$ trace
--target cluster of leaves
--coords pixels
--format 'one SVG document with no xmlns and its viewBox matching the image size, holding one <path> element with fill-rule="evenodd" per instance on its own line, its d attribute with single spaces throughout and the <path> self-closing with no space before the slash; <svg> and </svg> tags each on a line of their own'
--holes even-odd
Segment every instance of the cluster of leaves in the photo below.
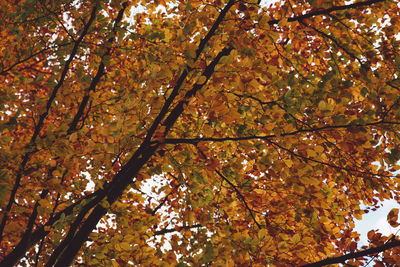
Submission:
<svg viewBox="0 0 400 267">
<path fill-rule="evenodd" d="M 86 266 L 153 265 L 206 265 L 227 266 L 304 265 L 315 266 L 344 262 L 357 266 L 362 265 L 373 256 L 378 265 L 398 263 L 400 242 L 395 236 L 385 237 L 373 231 L 369 232 L 370 246 L 358 247 L 359 235 L 354 229 L 354 219 L 359 219 L 366 212 L 360 205 L 375 207 L 384 199 L 399 198 L 399 179 L 394 175 L 400 155 L 400 65 L 399 42 L 400 8 L 396 1 L 370 0 L 352 3 L 336 0 L 280 1 L 267 7 L 254 0 L 112 1 L 58 1 L 24 0 L 0 3 L 0 200 L 0 255 L 2 267 L 18 264 L 57 266 L 82 263 Z M 398 210 L 392 210 L 388 217 L 390 224 L 396 227 Z M 143 189 L 153 186 L 151 194 Z"/>
</svg>

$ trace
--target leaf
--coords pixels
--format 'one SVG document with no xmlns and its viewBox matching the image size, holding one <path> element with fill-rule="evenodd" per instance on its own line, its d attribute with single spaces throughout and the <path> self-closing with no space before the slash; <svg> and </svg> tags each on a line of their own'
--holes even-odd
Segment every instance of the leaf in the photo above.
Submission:
<svg viewBox="0 0 400 267">
<path fill-rule="evenodd" d="M 284 160 L 285 163 L 288 168 L 289 166 L 289 168 L 293 166 L 293 161 L 291 160 Z"/>
<path fill-rule="evenodd" d="M 224 65 L 231 64 L 233 61 L 233 56 L 231 55 L 226 56 L 221 57 L 220 61 L 219 59 L 219 63 Z"/>
<path fill-rule="evenodd" d="M 396 227 L 400 225 L 400 223 L 396 222 L 398 221 L 399 210 L 398 208 L 394 208 L 392 209 L 391 209 L 387 216 L 387 220 L 389 224 L 393 227 Z"/>
<path fill-rule="evenodd" d="M 0 183 L 0 202 L 4 201 L 6 197 L 8 192 L 9 192 L 9 185 L 6 183 Z"/>
<path fill-rule="evenodd" d="M 374 230 L 370 230 L 367 235 L 369 240 L 373 240 L 374 234 L 375 236 L 375 231 Z"/>
<path fill-rule="evenodd" d="M 106 266 L 281 266 L 322 265 L 316 261 L 328 259 L 333 265 L 343 263 L 341 256 L 346 255 L 348 264 L 362 266 L 367 263 L 361 258 L 350 258 L 362 249 L 354 221 L 386 200 L 400 196 L 398 170 L 400 134 L 399 65 L 400 10 L 397 1 L 278 1 L 273 4 L 257 1 L 206 0 L 174 1 L 120 1 L 0 1 L 1 18 L 0 24 L 0 211 L 1 266 L 83 265 Z M 370 259 L 377 253 L 384 264 L 395 265 L 400 259 L 399 247 L 386 248 L 383 244 L 396 240 L 371 230 L 367 235 L 374 253 L 363 256 Z M 398 227 L 398 209 L 393 209 L 386 218 L 391 226 Z"/>
<path fill-rule="evenodd" d="M 117 261 L 115 260 L 110 261 L 112 262 L 112 266 L 115 267 L 119 267 L 119 265 Z"/>
<path fill-rule="evenodd" d="M 283 27 L 287 25 L 288 23 L 288 19 L 286 18 L 284 18 L 280 20 L 278 24 L 279 27 Z"/>
<path fill-rule="evenodd" d="M 258 238 L 262 240 L 263 239 L 268 235 L 268 229 L 262 228 L 264 229 L 260 229 L 260 231 L 258 233 Z"/>
<path fill-rule="evenodd" d="M 119 242 L 119 246 L 124 250 L 130 250 L 131 249 L 130 244 L 125 242 L 121 242 L 120 244 Z"/>
<path fill-rule="evenodd" d="M 263 17 L 262 15 L 258 22 L 259 27 L 263 29 L 268 29 L 269 27 L 269 23 L 268 25 L 269 20 L 268 16 L 263 15 Z"/>
<path fill-rule="evenodd" d="M 197 84 L 203 85 L 201 84 L 203 84 L 207 81 L 207 77 L 203 76 L 200 76 L 198 80 L 197 79 Z"/>
</svg>

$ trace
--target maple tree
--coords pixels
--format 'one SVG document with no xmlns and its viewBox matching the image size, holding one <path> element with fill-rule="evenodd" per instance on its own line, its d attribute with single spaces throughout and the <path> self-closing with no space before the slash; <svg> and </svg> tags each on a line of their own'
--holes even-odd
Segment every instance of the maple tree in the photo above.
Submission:
<svg viewBox="0 0 400 267">
<path fill-rule="evenodd" d="M 400 157 L 400 79 L 399 30 L 400 6 L 396 1 L 280 1 L 268 6 L 252 0 L 122 1 L 47 1 L 1 1 L 0 80 L 0 148 L 0 266 L 11 266 L 15 264 L 56 266 L 75 265 L 99 266 L 150 265 L 281 266 L 318 266 L 339 263 L 361 266 L 372 258 L 377 266 L 390 266 L 400 262 L 400 239 L 396 236 L 386 237 L 372 229 L 368 234 L 369 245 L 359 246 L 359 235 L 354 229 L 354 221 L 386 199 L 399 200 L 399 178 L 395 175 Z M 388 221 L 393 227 L 397 226 L 398 209 L 388 213 Z"/>
</svg>

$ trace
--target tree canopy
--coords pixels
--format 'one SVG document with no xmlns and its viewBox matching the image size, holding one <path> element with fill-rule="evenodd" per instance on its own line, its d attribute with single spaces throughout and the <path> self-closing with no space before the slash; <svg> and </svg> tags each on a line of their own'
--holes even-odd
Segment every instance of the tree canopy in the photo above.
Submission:
<svg viewBox="0 0 400 267">
<path fill-rule="evenodd" d="M 388 198 L 399 201 L 400 185 L 396 173 L 400 156 L 400 4 L 396 1 L 289 0 L 268 4 L 255 0 L 146 0 L 70 1 L 19 0 L 0 2 L 0 253 L 1 265 L 54 266 L 79 265 L 92 266 L 317 266 L 339 263 L 361 266 L 372 260 L 378 266 L 392 266 L 400 261 L 400 239 L 396 236 L 384 236 L 373 229 L 368 233 L 369 245 L 361 244 L 353 222 Z M 397 226 L 398 209 L 392 209 L 387 218 L 391 226 Z"/>
</svg>

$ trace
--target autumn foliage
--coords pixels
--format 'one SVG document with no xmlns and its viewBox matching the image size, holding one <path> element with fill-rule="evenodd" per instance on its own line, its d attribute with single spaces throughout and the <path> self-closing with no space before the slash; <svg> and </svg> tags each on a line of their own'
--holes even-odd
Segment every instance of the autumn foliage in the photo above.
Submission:
<svg viewBox="0 0 400 267">
<path fill-rule="evenodd" d="M 354 1 L 290 0 L 270 4 L 256 0 L 112 1 L 59 1 L 21 0 L 0 2 L 0 265 L 55 266 L 299 266 L 317 266 L 339 263 L 361 266 L 372 260 L 376 266 L 394 266 L 400 262 L 400 239 L 396 236 L 386 237 L 373 229 L 368 233 L 369 244 L 359 244 L 359 235 L 354 229 L 354 221 L 386 199 L 399 200 L 399 179 L 395 173 L 400 155 L 400 6 L 398 2 L 380 0 Z M 388 213 L 388 222 L 394 227 L 398 226 L 398 209 Z"/>
</svg>

